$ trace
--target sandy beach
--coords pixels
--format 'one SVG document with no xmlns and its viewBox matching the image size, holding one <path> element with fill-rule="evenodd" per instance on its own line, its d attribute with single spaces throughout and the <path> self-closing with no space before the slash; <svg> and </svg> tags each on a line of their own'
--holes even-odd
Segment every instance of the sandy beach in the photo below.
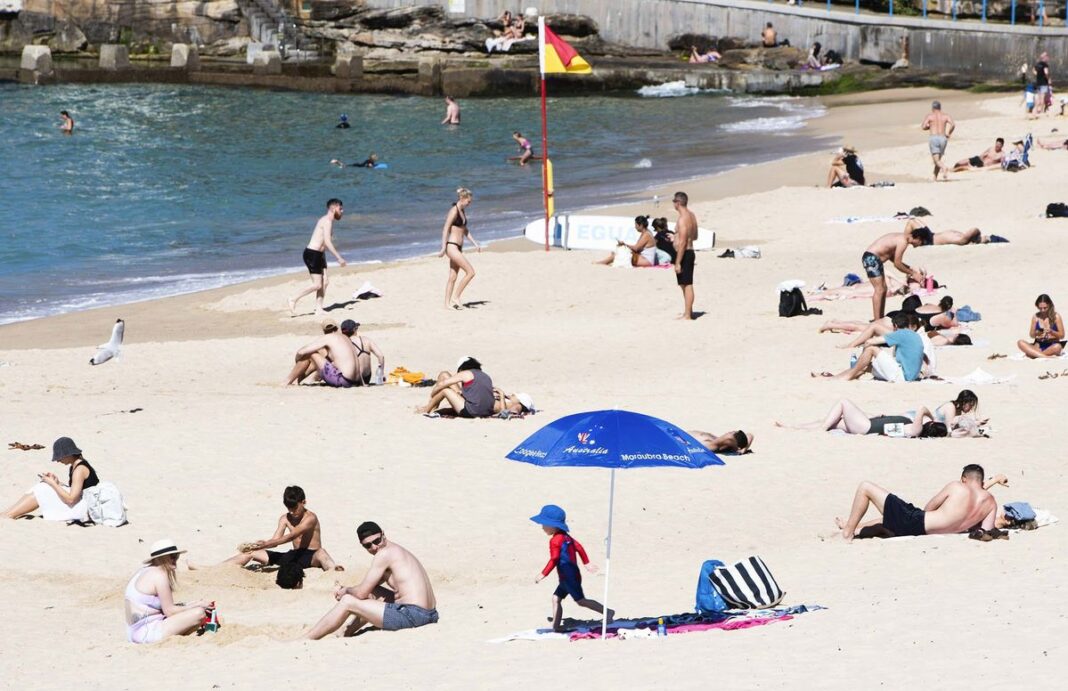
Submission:
<svg viewBox="0 0 1068 691">
<path fill-rule="evenodd" d="M 447 266 L 436 257 L 334 270 L 326 302 L 343 301 L 329 316 L 356 319 L 386 354 L 386 370 L 400 365 L 433 376 L 464 355 L 477 356 L 498 387 L 532 394 L 539 414 L 506 421 L 429 419 L 413 413 L 429 390 L 393 387 L 345 390 L 280 386 L 296 350 L 319 332 L 309 299 L 291 319 L 284 300 L 308 280 L 301 272 L 211 291 L 0 326 L 0 392 L 4 425 L 0 501 L 5 507 L 48 469 L 53 438 L 73 436 L 102 477 L 121 487 L 130 511 L 128 527 L 82 529 L 38 520 L 0 522 L 0 597 L 11 623 L 0 635 L 0 675 L 10 687 L 226 688 L 349 683 L 375 688 L 534 688 L 558 677 L 583 686 L 721 685 L 726 688 L 991 687 L 1009 683 L 1052 689 L 1067 670 L 1068 623 L 1053 608 L 1065 590 L 1068 537 L 1063 523 L 986 544 L 955 536 L 844 542 L 834 530 L 860 480 L 873 480 L 920 506 L 970 462 L 1009 477 L 1010 485 L 992 490 L 999 502 L 1023 500 L 1068 518 L 1060 413 L 1068 399 L 1068 378 L 1038 379 L 1068 363 L 986 359 L 993 353 L 1014 354 L 1041 292 L 1068 308 L 1058 257 L 1068 245 L 1064 220 L 1042 218 L 1046 203 L 1064 199 L 1068 152 L 1033 151 L 1033 168 L 1014 175 L 997 170 L 951 174 L 949 183 L 931 183 L 927 136 L 918 127 L 934 96 L 959 123 L 945 159 L 951 163 L 986 150 L 996 137 L 1048 136 L 1063 118 L 1024 119 L 1017 96 L 982 96 L 917 89 L 828 99 L 828 114 L 809 126 L 827 137 L 827 151 L 652 190 L 648 196 L 686 189 L 701 226 L 717 231 L 717 250 L 697 255 L 695 322 L 674 321 L 682 302 L 670 270 L 619 270 L 591 265 L 591 252 L 544 252 L 525 240 L 505 241 L 470 257 L 478 273 L 464 297 L 475 305 L 458 313 L 441 308 Z M 608 471 L 539 468 L 503 458 L 525 437 L 563 414 L 614 407 L 654 414 L 688 429 L 755 433 L 754 453 L 702 470 L 633 470 L 617 475 L 610 605 L 627 618 L 691 611 L 701 562 L 762 556 L 792 603 L 827 607 L 766 628 L 678 635 L 664 641 L 486 642 L 544 624 L 554 580 L 533 584 L 547 557 L 545 534 L 527 519 L 546 503 L 559 503 L 595 563 L 604 566 Z M 963 388 L 945 383 L 824 382 L 808 373 L 847 367 L 846 336 L 816 333 L 823 319 L 869 319 L 870 299 L 810 303 L 825 315 L 779 319 L 777 283 L 789 279 L 839 286 L 845 273 L 861 273 L 860 255 L 872 240 L 904 223 L 828 223 L 835 217 L 884 215 L 924 205 L 933 231 L 977 227 L 1009 238 L 1010 244 L 910 249 L 906 260 L 933 273 L 957 302 L 983 314 L 970 330 L 979 346 L 939 349 L 939 372 L 951 378 L 982 368 L 1006 383 L 972 386 L 992 427 L 991 439 L 906 440 L 779 429 L 773 423 L 814 421 L 844 397 L 875 415 L 942 404 Z M 288 484 L 300 484 L 322 522 L 322 543 L 346 569 L 340 581 L 353 586 L 371 561 L 354 535 L 357 524 L 371 519 L 424 562 L 437 594 L 441 623 L 418 630 L 289 643 L 333 604 L 334 575 L 309 569 L 303 591 L 281 591 L 271 576 L 227 568 L 179 573 L 180 598 L 217 600 L 224 623 L 221 632 L 138 647 L 125 642 L 122 590 L 153 541 L 172 536 L 196 564 L 222 561 L 242 542 L 270 536 Z M 823 189 L 832 147 L 856 145 L 871 181 L 893 180 L 893 188 Z M 123 359 L 94 368 L 86 362 L 119 316 L 128 322 Z M 723 248 L 759 245 L 760 260 L 715 258 Z M 384 297 L 351 302 L 346 298 L 368 279 Z M 635 201 L 610 213 L 655 212 L 651 203 Z M 587 594 L 600 599 L 604 577 L 586 576 Z M 42 451 L 6 451 L 13 441 L 44 444 Z M 568 601 L 565 616 L 585 615 Z"/>
</svg>

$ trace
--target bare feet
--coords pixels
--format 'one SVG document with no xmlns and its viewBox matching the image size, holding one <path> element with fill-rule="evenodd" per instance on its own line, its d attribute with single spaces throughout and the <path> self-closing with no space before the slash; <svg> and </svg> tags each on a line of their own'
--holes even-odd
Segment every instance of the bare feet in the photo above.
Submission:
<svg viewBox="0 0 1068 691">
<path fill-rule="evenodd" d="M 849 542 L 855 537 L 851 532 L 847 532 L 846 528 L 843 522 L 839 517 L 835 517 L 835 523 L 838 528 L 841 532 L 843 539 Z"/>
<path fill-rule="evenodd" d="M 692 315 L 687 315 L 683 314 L 676 317 L 676 320 L 693 320 L 693 319 Z"/>
<path fill-rule="evenodd" d="M 834 378 L 835 374 L 825 371 L 817 373 L 815 372 L 810 372 L 810 376 L 814 378 Z"/>
</svg>

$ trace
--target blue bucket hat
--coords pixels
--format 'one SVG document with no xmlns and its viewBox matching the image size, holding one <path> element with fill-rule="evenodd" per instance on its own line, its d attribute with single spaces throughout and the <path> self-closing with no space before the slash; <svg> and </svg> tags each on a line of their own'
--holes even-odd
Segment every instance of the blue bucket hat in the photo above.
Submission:
<svg viewBox="0 0 1068 691">
<path fill-rule="evenodd" d="M 565 532 L 570 532 L 566 523 L 566 512 L 560 507 L 552 504 L 543 506 L 539 514 L 531 517 L 530 520 L 541 525 L 556 528 Z"/>
</svg>

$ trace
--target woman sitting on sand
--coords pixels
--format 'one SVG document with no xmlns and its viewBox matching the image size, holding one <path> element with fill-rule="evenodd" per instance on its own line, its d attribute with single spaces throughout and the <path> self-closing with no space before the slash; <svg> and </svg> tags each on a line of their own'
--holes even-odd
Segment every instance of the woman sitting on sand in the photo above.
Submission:
<svg viewBox="0 0 1068 691">
<path fill-rule="evenodd" d="M 616 245 L 621 248 L 627 248 L 630 252 L 630 267 L 650 267 L 658 265 L 656 242 L 649 228 L 649 218 L 645 216 L 636 216 L 635 221 L 635 229 L 638 233 L 638 240 L 632 245 L 619 240 Z M 613 252 L 604 259 L 593 263 L 604 265 L 613 265 L 617 252 Z"/>
<path fill-rule="evenodd" d="M 693 430 L 688 432 L 707 448 L 714 453 L 733 453 L 742 454 L 750 452 L 755 436 L 741 430 L 737 430 L 720 435 L 702 431 Z"/>
<path fill-rule="evenodd" d="M 210 603 L 201 601 L 185 606 L 174 602 L 174 591 L 177 582 L 176 573 L 179 555 L 186 552 L 177 548 L 173 540 L 163 539 L 155 542 L 151 547 L 144 566 L 135 573 L 128 583 L 124 594 L 128 641 L 137 644 L 154 643 L 174 635 L 188 635 L 200 629 Z"/>
<path fill-rule="evenodd" d="M 842 430 L 848 434 L 859 435 L 873 434 L 882 435 L 886 434 L 886 426 L 894 424 L 903 425 L 900 436 L 912 438 L 943 437 L 947 436 L 948 430 L 946 424 L 935 419 L 935 415 L 925 407 L 906 415 L 885 415 L 871 416 L 847 399 L 842 399 L 834 405 L 823 420 L 799 425 L 787 425 L 777 421 L 775 426 L 799 429 L 829 431 Z"/>
<path fill-rule="evenodd" d="M 668 220 L 664 217 L 660 217 L 652 220 L 652 226 L 656 248 L 665 253 L 668 257 L 670 262 L 674 263 L 676 256 L 676 250 L 674 244 L 675 233 L 668 229 Z"/>
<path fill-rule="evenodd" d="M 39 482 L 2 514 L 2 517 L 15 519 L 30 514 L 40 508 L 44 520 L 63 521 L 88 521 L 87 502 L 83 491 L 99 484 L 99 479 L 95 471 L 82 456 L 82 452 L 69 437 L 61 437 L 54 442 L 52 461 L 68 466 L 68 484 L 61 484 L 56 476 L 50 472 L 39 474 Z"/>
<path fill-rule="evenodd" d="M 1065 342 L 1065 330 L 1062 318 L 1056 311 L 1053 301 L 1047 294 L 1041 294 L 1036 300 L 1035 305 L 1039 310 L 1032 318 L 1029 335 L 1032 340 L 1031 342 L 1023 340 L 1018 341 L 1018 348 L 1031 359 L 1057 357 L 1062 353 Z"/>
<path fill-rule="evenodd" d="M 442 231 L 442 245 L 438 257 L 448 256 L 449 262 L 449 271 L 446 288 L 445 303 L 446 308 L 462 309 L 461 297 L 463 292 L 474 277 L 475 271 L 470 263 L 463 255 L 463 246 L 465 238 L 470 239 L 478 253 L 482 250 L 469 231 L 466 210 L 474 199 L 470 190 L 462 187 L 457 189 L 457 202 L 450 207 Z M 465 272 L 457 287 L 456 282 L 460 271 Z"/>
</svg>

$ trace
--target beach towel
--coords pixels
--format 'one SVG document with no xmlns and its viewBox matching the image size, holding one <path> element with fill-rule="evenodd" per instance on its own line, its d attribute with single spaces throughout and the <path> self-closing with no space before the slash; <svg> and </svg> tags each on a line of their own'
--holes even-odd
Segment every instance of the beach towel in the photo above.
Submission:
<svg viewBox="0 0 1068 691">
<path fill-rule="evenodd" d="M 1008 356 L 1008 360 L 1019 361 L 1044 362 L 1052 360 L 1058 360 L 1068 358 L 1068 353 L 1063 352 L 1056 356 L 1041 358 L 1030 358 L 1021 352 Z"/>
<path fill-rule="evenodd" d="M 996 377 L 986 372 L 982 368 L 977 368 L 967 375 L 956 377 L 948 377 L 936 379 L 926 378 L 919 381 L 930 383 L 936 383 L 966 386 L 997 384 L 1005 383 L 1015 379 L 1015 375 L 1011 375 L 1007 377 Z"/>
<path fill-rule="evenodd" d="M 827 223 L 844 224 L 852 224 L 872 222 L 895 222 L 907 219 L 909 216 L 903 216 L 896 215 L 892 216 L 854 216 L 836 217 L 827 221 Z"/>
</svg>

